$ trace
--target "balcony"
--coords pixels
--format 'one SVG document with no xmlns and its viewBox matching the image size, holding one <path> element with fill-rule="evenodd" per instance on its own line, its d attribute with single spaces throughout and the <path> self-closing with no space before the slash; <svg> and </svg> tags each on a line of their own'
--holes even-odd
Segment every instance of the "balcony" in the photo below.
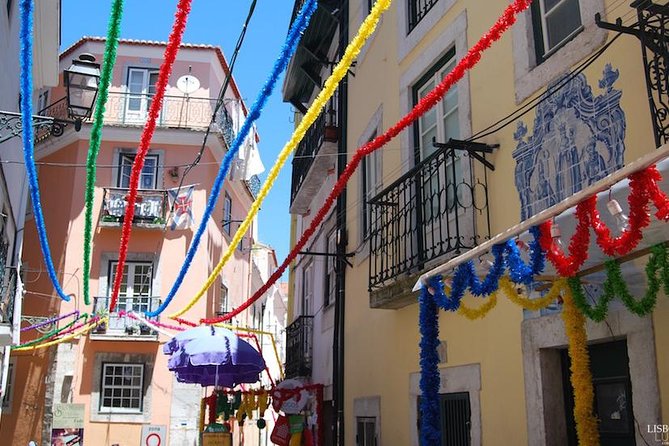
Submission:
<svg viewBox="0 0 669 446">
<path fill-rule="evenodd" d="M 162 229 L 165 227 L 168 208 L 167 192 L 164 190 L 139 190 L 135 207 L 135 214 L 133 220 L 133 225 L 140 228 L 151 229 Z M 104 188 L 104 194 L 102 210 L 98 225 L 101 227 L 120 227 L 122 224 L 127 204 L 126 198 L 128 193 L 128 189 L 122 188 Z"/>
<path fill-rule="evenodd" d="M 332 98 L 329 107 L 324 110 L 307 132 L 297 149 L 292 163 L 291 200 L 290 210 L 291 214 L 305 214 L 311 206 L 314 197 L 323 185 L 323 179 L 327 177 L 328 173 L 336 164 L 338 148 L 339 131 L 337 123 L 336 97 Z M 314 162 L 317 158 L 319 162 Z"/>
<path fill-rule="evenodd" d="M 16 269 L 12 268 L 4 267 L 0 273 L 0 346 L 6 346 L 12 344 L 12 328 L 14 313 L 14 304 L 18 279 Z M 3 243 L 4 253 L 3 258 L 6 258 L 6 249 Z"/>
<path fill-rule="evenodd" d="M 370 225 L 370 248 L 369 279 L 370 303 L 373 308 L 400 308 L 416 301 L 411 290 L 418 274 L 449 256 L 453 256 L 474 247 L 481 241 L 489 238 L 490 229 L 488 207 L 487 182 L 483 165 L 475 164 L 468 152 L 458 153 L 452 148 L 441 148 L 421 162 L 369 201 Z"/>
<path fill-rule="evenodd" d="M 408 32 L 410 33 L 427 14 L 431 10 L 438 0 L 409 0 L 409 13 Z"/>
<path fill-rule="evenodd" d="M 110 313 L 108 323 L 99 325 L 91 334 L 91 339 L 96 340 L 121 340 L 154 341 L 158 340 L 158 333 L 135 319 L 125 315 L 121 316 L 118 311 L 134 311 L 140 314 L 149 311 L 155 311 L 160 305 L 161 301 L 159 297 L 125 297 L 121 296 L 118 300 L 117 311 Z M 99 314 L 107 314 L 111 297 L 94 297 L 94 311 Z M 148 319 L 158 321 L 158 317 Z"/>
<path fill-rule="evenodd" d="M 311 377 L 313 361 L 312 351 L 313 347 L 313 316 L 300 316 L 290 325 L 286 329 L 286 355 L 285 374 L 286 378 L 303 377 Z"/>
<path fill-rule="evenodd" d="M 165 128 L 198 130 L 204 131 L 209 125 L 218 99 L 212 98 L 207 98 L 165 95 L 163 105 L 156 126 Z M 144 127 L 153 95 L 134 94 L 119 92 L 109 92 L 109 97 L 105 106 L 104 125 Z M 232 121 L 225 107 L 220 107 L 215 122 L 221 135 L 229 146 L 233 138 Z M 37 113 L 41 115 L 64 119 L 68 118 L 66 98 L 62 98 Z M 36 134 L 36 141 L 42 141 L 48 138 L 52 133 L 44 132 Z M 52 134 L 59 137 L 63 132 L 62 128 Z"/>
</svg>

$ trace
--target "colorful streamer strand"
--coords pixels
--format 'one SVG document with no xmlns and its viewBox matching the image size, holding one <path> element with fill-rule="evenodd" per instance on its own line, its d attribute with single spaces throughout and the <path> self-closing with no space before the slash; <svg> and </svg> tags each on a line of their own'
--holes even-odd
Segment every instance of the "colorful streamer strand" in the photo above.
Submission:
<svg viewBox="0 0 669 446">
<path fill-rule="evenodd" d="M 438 368 L 439 359 L 438 354 L 439 341 L 438 312 L 437 306 L 427 287 L 423 287 L 419 299 L 419 322 L 421 339 L 420 344 L 420 367 L 421 371 L 420 380 L 421 399 L 420 404 L 421 419 L 420 432 L 420 445 L 441 445 L 441 425 L 439 403 L 440 376 Z M 431 286 L 439 286 L 440 280 L 434 277 Z"/>
<path fill-rule="evenodd" d="M 461 303 L 457 311 L 461 315 L 470 320 L 475 320 L 484 318 L 497 304 L 497 298 L 498 292 L 496 291 L 491 294 L 481 306 L 477 308 L 471 308 Z"/>
<path fill-rule="evenodd" d="M 88 326 L 78 331 L 56 340 L 37 345 L 30 346 L 26 347 L 21 347 L 13 349 L 13 352 L 25 351 L 29 351 L 41 349 L 60 344 L 68 341 L 85 334 L 99 325 L 108 321 L 108 317 L 106 317 L 95 321 L 91 321 Z"/>
<path fill-rule="evenodd" d="M 140 177 L 155 129 L 157 120 L 162 106 L 167 85 L 182 38 L 190 11 L 192 0 L 179 0 L 172 30 L 165 50 L 163 62 L 161 66 L 155 88 L 156 92 L 151 101 L 145 126 L 140 138 L 140 144 L 132 166 L 129 182 L 129 189 L 122 230 L 117 267 L 116 271 L 123 271 L 128 251 L 128 247 L 131 234 Z M 116 306 L 120 290 L 123 274 L 116 273 L 114 279 L 109 310 L 113 311 Z"/>
<path fill-rule="evenodd" d="M 68 302 L 71 298 L 63 290 L 58 280 L 49 245 L 42 208 L 41 204 L 38 179 L 34 157 L 34 132 L 32 118 L 33 79 L 32 74 L 33 40 L 33 11 L 34 7 L 33 0 L 20 0 L 20 98 L 23 147 L 23 153 L 34 217 L 35 224 L 44 261 L 48 275 L 58 295 L 63 300 Z"/>
<path fill-rule="evenodd" d="M 93 224 L 93 208 L 96 174 L 96 164 L 101 143 L 104 114 L 116 59 L 120 30 L 123 6 L 123 0 L 114 0 L 112 4 L 107 33 L 98 93 L 91 131 L 89 148 L 86 165 L 85 208 L 84 214 L 85 220 L 83 266 L 83 292 L 85 305 L 90 305 L 90 291 L 89 287 L 90 277 Z"/>
<path fill-rule="evenodd" d="M 31 330 L 40 328 L 47 325 L 50 325 L 60 320 L 65 319 L 69 317 L 74 315 L 77 320 L 80 314 L 78 310 L 75 310 L 71 312 L 63 315 L 57 316 L 29 326 L 21 328 L 20 332 L 30 331 Z"/>
<path fill-rule="evenodd" d="M 209 324 L 226 321 L 234 317 L 246 309 L 262 296 L 282 275 L 313 235 L 328 213 L 330 209 L 365 156 L 380 148 L 386 144 L 438 103 L 447 91 L 458 81 L 463 77 L 466 72 L 478 63 L 483 52 L 502 36 L 516 21 L 516 16 L 529 7 L 531 0 L 515 0 L 505 10 L 488 32 L 477 42 L 440 83 L 423 98 L 416 105 L 410 112 L 383 134 L 359 148 L 355 152 L 320 209 L 314 216 L 309 226 L 304 232 L 281 265 L 277 268 L 264 285 L 250 298 L 231 312 L 223 316 L 215 318 L 202 319 L 201 322 Z M 376 1 L 375 5 L 379 5 L 380 1 Z"/>
<path fill-rule="evenodd" d="M 68 323 L 62 327 L 54 329 L 35 339 L 15 346 L 12 346 L 12 350 L 37 344 L 41 342 L 54 337 L 60 335 L 65 331 L 69 329 L 75 325 L 77 321 L 83 318 L 87 320 L 88 314 L 84 313 Z"/>
<path fill-rule="evenodd" d="M 297 147 L 309 128 L 318 117 L 330 98 L 334 95 L 335 90 L 348 71 L 366 41 L 373 33 L 383 12 L 390 6 L 392 0 L 378 0 L 359 28 L 358 32 L 348 45 L 341 59 L 334 68 L 331 75 L 326 81 L 323 88 L 311 105 L 306 113 L 296 128 L 293 134 L 279 154 L 265 181 L 244 220 L 240 225 L 222 258 L 215 267 L 204 285 L 185 307 L 169 317 L 177 317 L 183 314 L 195 305 L 217 279 L 223 267 L 234 253 L 238 245 L 247 231 L 258 212 L 262 203 L 272 187 L 281 169 L 290 155 Z"/>
<path fill-rule="evenodd" d="M 597 423 L 593 410 L 594 394 L 591 372 L 589 366 L 589 356 L 587 346 L 586 319 L 578 310 L 573 301 L 570 288 L 562 287 L 564 306 L 561 314 L 563 319 L 568 342 L 568 352 L 571 363 L 570 368 L 571 373 L 570 377 L 574 398 L 574 416 L 579 446 L 599 446 L 599 435 Z"/>
<path fill-rule="evenodd" d="M 589 304 L 584 293 L 580 278 L 576 277 L 569 277 L 568 283 L 572 292 L 574 302 L 577 307 L 585 316 L 594 321 L 599 322 L 603 321 L 607 316 L 609 303 L 618 296 L 630 312 L 640 317 L 646 316 L 652 312 L 656 305 L 658 292 L 663 284 L 664 295 L 669 295 L 669 263 L 667 245 L 663 243 L 652 247 L 650 256 L 645 269 L 647 284 L 644 296 L 637 300 L 632 296 L 623 278 L 619 262 L 615 260 L 610 260 L 605 263 L 605 268 L 607 276 L 603 286 L 603 293 L 594 305 Z"/>
<path fill-rule="evenodd" d="M 210 217 L 213 212 L 221 192 L 224 181 L 234 157 L 252 129 L 253 124 L 260 116 L 262 111 L 277 82 L 280 75 L 286 68 L 299 43 L 301 37 L 318 5 L 316 0 L 306 0 L 292 24 L 285 42 L 270 74 L 249 112 L 239 132 L 236 136 L 230 148 L 224 157 L 218 173 L 215 179 L 199 226 L 188 249 L 185 260 L 171 289 L 165 299 L 155 311 L 145 313 L 150 317 L 154 317 L 162 313 L 170 303 L 179 289 L 189 269 L 207 225 Z"/>
<path fill-rule="evenodd" d="M 565 279 L 561 278 L 554 282 L 546 295 L 540 298 L 532 299 L 521 296 L 514 286 L 511 281 L 506 278 L 502 278 L 500 281 L 500 290 L 502 290 L 509 300 L 526 310 L 533 311 L 538 311 L 547 307 L 557 300 L 566 285 Z"/>
</svg>

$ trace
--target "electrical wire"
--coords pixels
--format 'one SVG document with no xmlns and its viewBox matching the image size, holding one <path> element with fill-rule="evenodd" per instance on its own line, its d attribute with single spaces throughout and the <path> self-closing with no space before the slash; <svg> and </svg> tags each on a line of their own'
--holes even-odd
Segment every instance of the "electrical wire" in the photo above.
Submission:
<svg viewBox="0 0 669 446">
<path fill-rule="evenodd" d="M 216 117 L 221 107 L 224 106 L 225 98 L 225 94 L 232 78 L 237 58 L 242 46 L 247 30 L 249 24 L 255 10 L 257 0 L 253 0 L 251 4 L 246 18 L 236 44 L 224 82 L 219 92 L 218 98 L 208 127 L 206 129 L 200 149 L 194 160 L 186 166 L 177 189 L 175 197 L 178 197 L 180 191 L 183 186 L 186 177 L 195 166 L 199 164 L 205 149 L 208 138 L 210 134 L 212 125 L 216 122 Z M 174 211 L 176 200 L 173 201 L 169 214 L 171 216 Z"/>
</svg>

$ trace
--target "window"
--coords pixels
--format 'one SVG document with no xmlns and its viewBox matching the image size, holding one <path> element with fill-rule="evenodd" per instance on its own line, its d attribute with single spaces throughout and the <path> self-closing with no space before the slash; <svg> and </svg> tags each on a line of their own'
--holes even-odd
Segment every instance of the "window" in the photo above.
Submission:
<svg viewBox="0 0 669 446">
<path fill-rule="evenodd" d="M 118 300 L 117 311 L 133 311 L 142 313 L 153 310 L 151 307 L 152 285 L 152 278 L 153 266 L 151 262 L 126 262 L 123 269 L 123 273 Z M 109 283 L 108 296 L 111 296 L 112 287 L 117 268 L 118 262 L 110 262 L 110 272 L 109 276 L 111 279 Z"/>
<path fill-rule="evenodd" d="M 356 417 L 356 446 L 376 446 L 376 417 Z"/>
<path fill-rule="evenodd" d="M 427 14 L 438 1 L 439 0 L 408 0 L 409 17 L 408 28 L 409 34 L 416 26 Z"/>
<path fill-rule="evenodd" d="M 159 159 L 157 154 L 150 154 L 145 157 L 144 166 L 140 174 L 139 189 L 157 189 L 158 183 L 158 161 Z M 125 153 L 121 153 L 119 157 L 118 174 L 116 187 L 121 188 L 129 188 L 132 166 L 135 160 L 135 154 Z"/>
<path fill-rule="evenodd" d="M 458 87 L 456 83 L 447 93 L 438 106 L 434 107 L 422 116 L 414 127 L 414 154 L 416 164 L 424 160 L 437 151 L 433 145 L 433 141 L 446 142 L 451 138 L 456 139 L 460 138 L 459 106 L 458 101 Z M 445 168 L 439 168 L 435 175 L 424 175 L 422 188 L 424 208 L 424 220 L 428 221 L 436 217 L 439 213 L 441 192 L 446 188 L 446 201 L 445 205 L 449 212 L 455 207 L 455 190 L 458 189 L 458 199 L 463 189 L 455 187 L 463 180 L 462 165 L 460 157 L 456 154 L 454 158 L 450 158 Z M 455 52 L 454 47 L 425 75 L 413 86 L 414 105 L 428 94 L 456 65 Z"/>
<path fill-rule="evenodd" d="M 49 89 L 44 89 L 39 93 L 37 103 L 37 109 L 38 113 L 37 114 L 41 115 L 42 113 L 41 112 L 47 108 L 49 104 Z"/>
<path fill-rule="evenodd" d="M 141 68 L 129 68 L 127 82 L 127 95 L 125 115 L 126 121 L 141 121 L 145 120 L 151 104 L 152 98 L 155 93 L 155 86 L 158 79 L 158 71 L 156 70 Z"/>
<path fill-rule="evenodd" d="M 593 379 L 595 415 L 599 421 L 599 431 L 602 444 L 621 445 L 635 445 L 634 414 L 632 404 L 632 387 L 630 379 L 629 364 L 626 340 L 618 341 L 592 345 L 588 347 L 590 358 L 590 367 Z M 565 415 L 567 422 L 567 437 L 569 446 L 578 445 L 573 414 L 574 402 L 569 370 L 570 364 L 567 349 L 561 349 L 563 385 L 565 404 Z"/>
<path fill-rule="evenodd" d="M 112 363 L 103 363 L 100 405 L 100 412 L 142 412 L 144 364 Z"/>
<path fill-rule="evenodd" d="M 337 258 L 333 255 L 337 253 L 337 230 L 335 229 L 329 233 L 326 241 L 327 245 L 326 251 L 328 255 L 326 257 L 324 296 L 324 306 L 326 307 L 334 302 L 336 289 L 336 266 Z"/>
<path fill-rule="evenodd" d="M 441 427 L 441 446 L 471 446 L 471 412 L 469 392 L 458 392 L 456 393 L 443 393 L 439 395 L 439 399 Z M 418 429 L 420 432 L 420 396 L 418 399 Z"/>
<path fill-rule="evenodd" d="M 533 2 L 531 8 L 537 64 L 541 63 L 545 59 L 558 48 L 565 43 L 582 30 L 581 14 L 580 9 L 579 0 L 538 0 Z"/>
<path fill-rule="evenodd" d="M 366 239 L 369 235 L 372 222 L 372 215 L 371 208 L 369 201 L 381 191 L 382 187 L 382 155 L 381 151 L 375 151 L 363 158 L 362 163 L 362 210 L 361 214 L 362 218 L 361 224 L 362 228 L 363 239 Z M 371 136 L 368 141 L 372 141 L 377 135 L 376 130 Z"/>
<path fill-rule="evenodd" d="M 4 409 L 11 409 L 13 396 L 14 383 L 15 379 L 14 368 L 14 362 L 9 362 L 7 373 L 7 380 L 5 389 L 3 390 L 2 407 Z"/>
<path fill-rule="evenodd" d="M 313 311 L 312 307 L 313 301 L 313 276 L 312 272 L 313 268 L 313 264 L 310 263 L 303 269 L 302 295 L 302 316 L 311 316 Z"/>
<path fill-rule="evenodd" d="M 220 292 L 219 303 L 217 311 L 217 315 L 222 315 L 228 313 L 228 289 L 225 284 L 221 283 Z"/>
<path fill-rule="evenodd" d="M 232 206 L 232 200 L 229 194 L 225 192 L 224 200 L 223 213 L 223 229 L 226 234 L 231 235 Z"/>
</svg>

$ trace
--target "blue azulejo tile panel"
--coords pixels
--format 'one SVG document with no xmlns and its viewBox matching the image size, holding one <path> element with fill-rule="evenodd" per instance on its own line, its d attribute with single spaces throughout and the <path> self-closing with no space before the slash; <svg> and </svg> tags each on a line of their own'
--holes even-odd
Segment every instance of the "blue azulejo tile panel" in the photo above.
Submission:
<svg viewBox="0 0 669 446">
<path fill-rule="evenodd" d="M 624 113 L 620 105 L 622 91 L 612 88 L 620 73 L 607 63 L 598 86 L 602 93 L 595 96 L 584 74 L 579 74 L 570 79 L 564 77 L 554 82 L 549 86 L 536 110 L 533 134 L 528 136 L 528 129 L 524 122 L 519 122 L 514 137 L 518 145 L 512 155 L 516 161 L 515 182 L 521 202 L 521 216 L 523 220 L 561 201 L 623 166 L 626 122 Z"/>
</svg>

